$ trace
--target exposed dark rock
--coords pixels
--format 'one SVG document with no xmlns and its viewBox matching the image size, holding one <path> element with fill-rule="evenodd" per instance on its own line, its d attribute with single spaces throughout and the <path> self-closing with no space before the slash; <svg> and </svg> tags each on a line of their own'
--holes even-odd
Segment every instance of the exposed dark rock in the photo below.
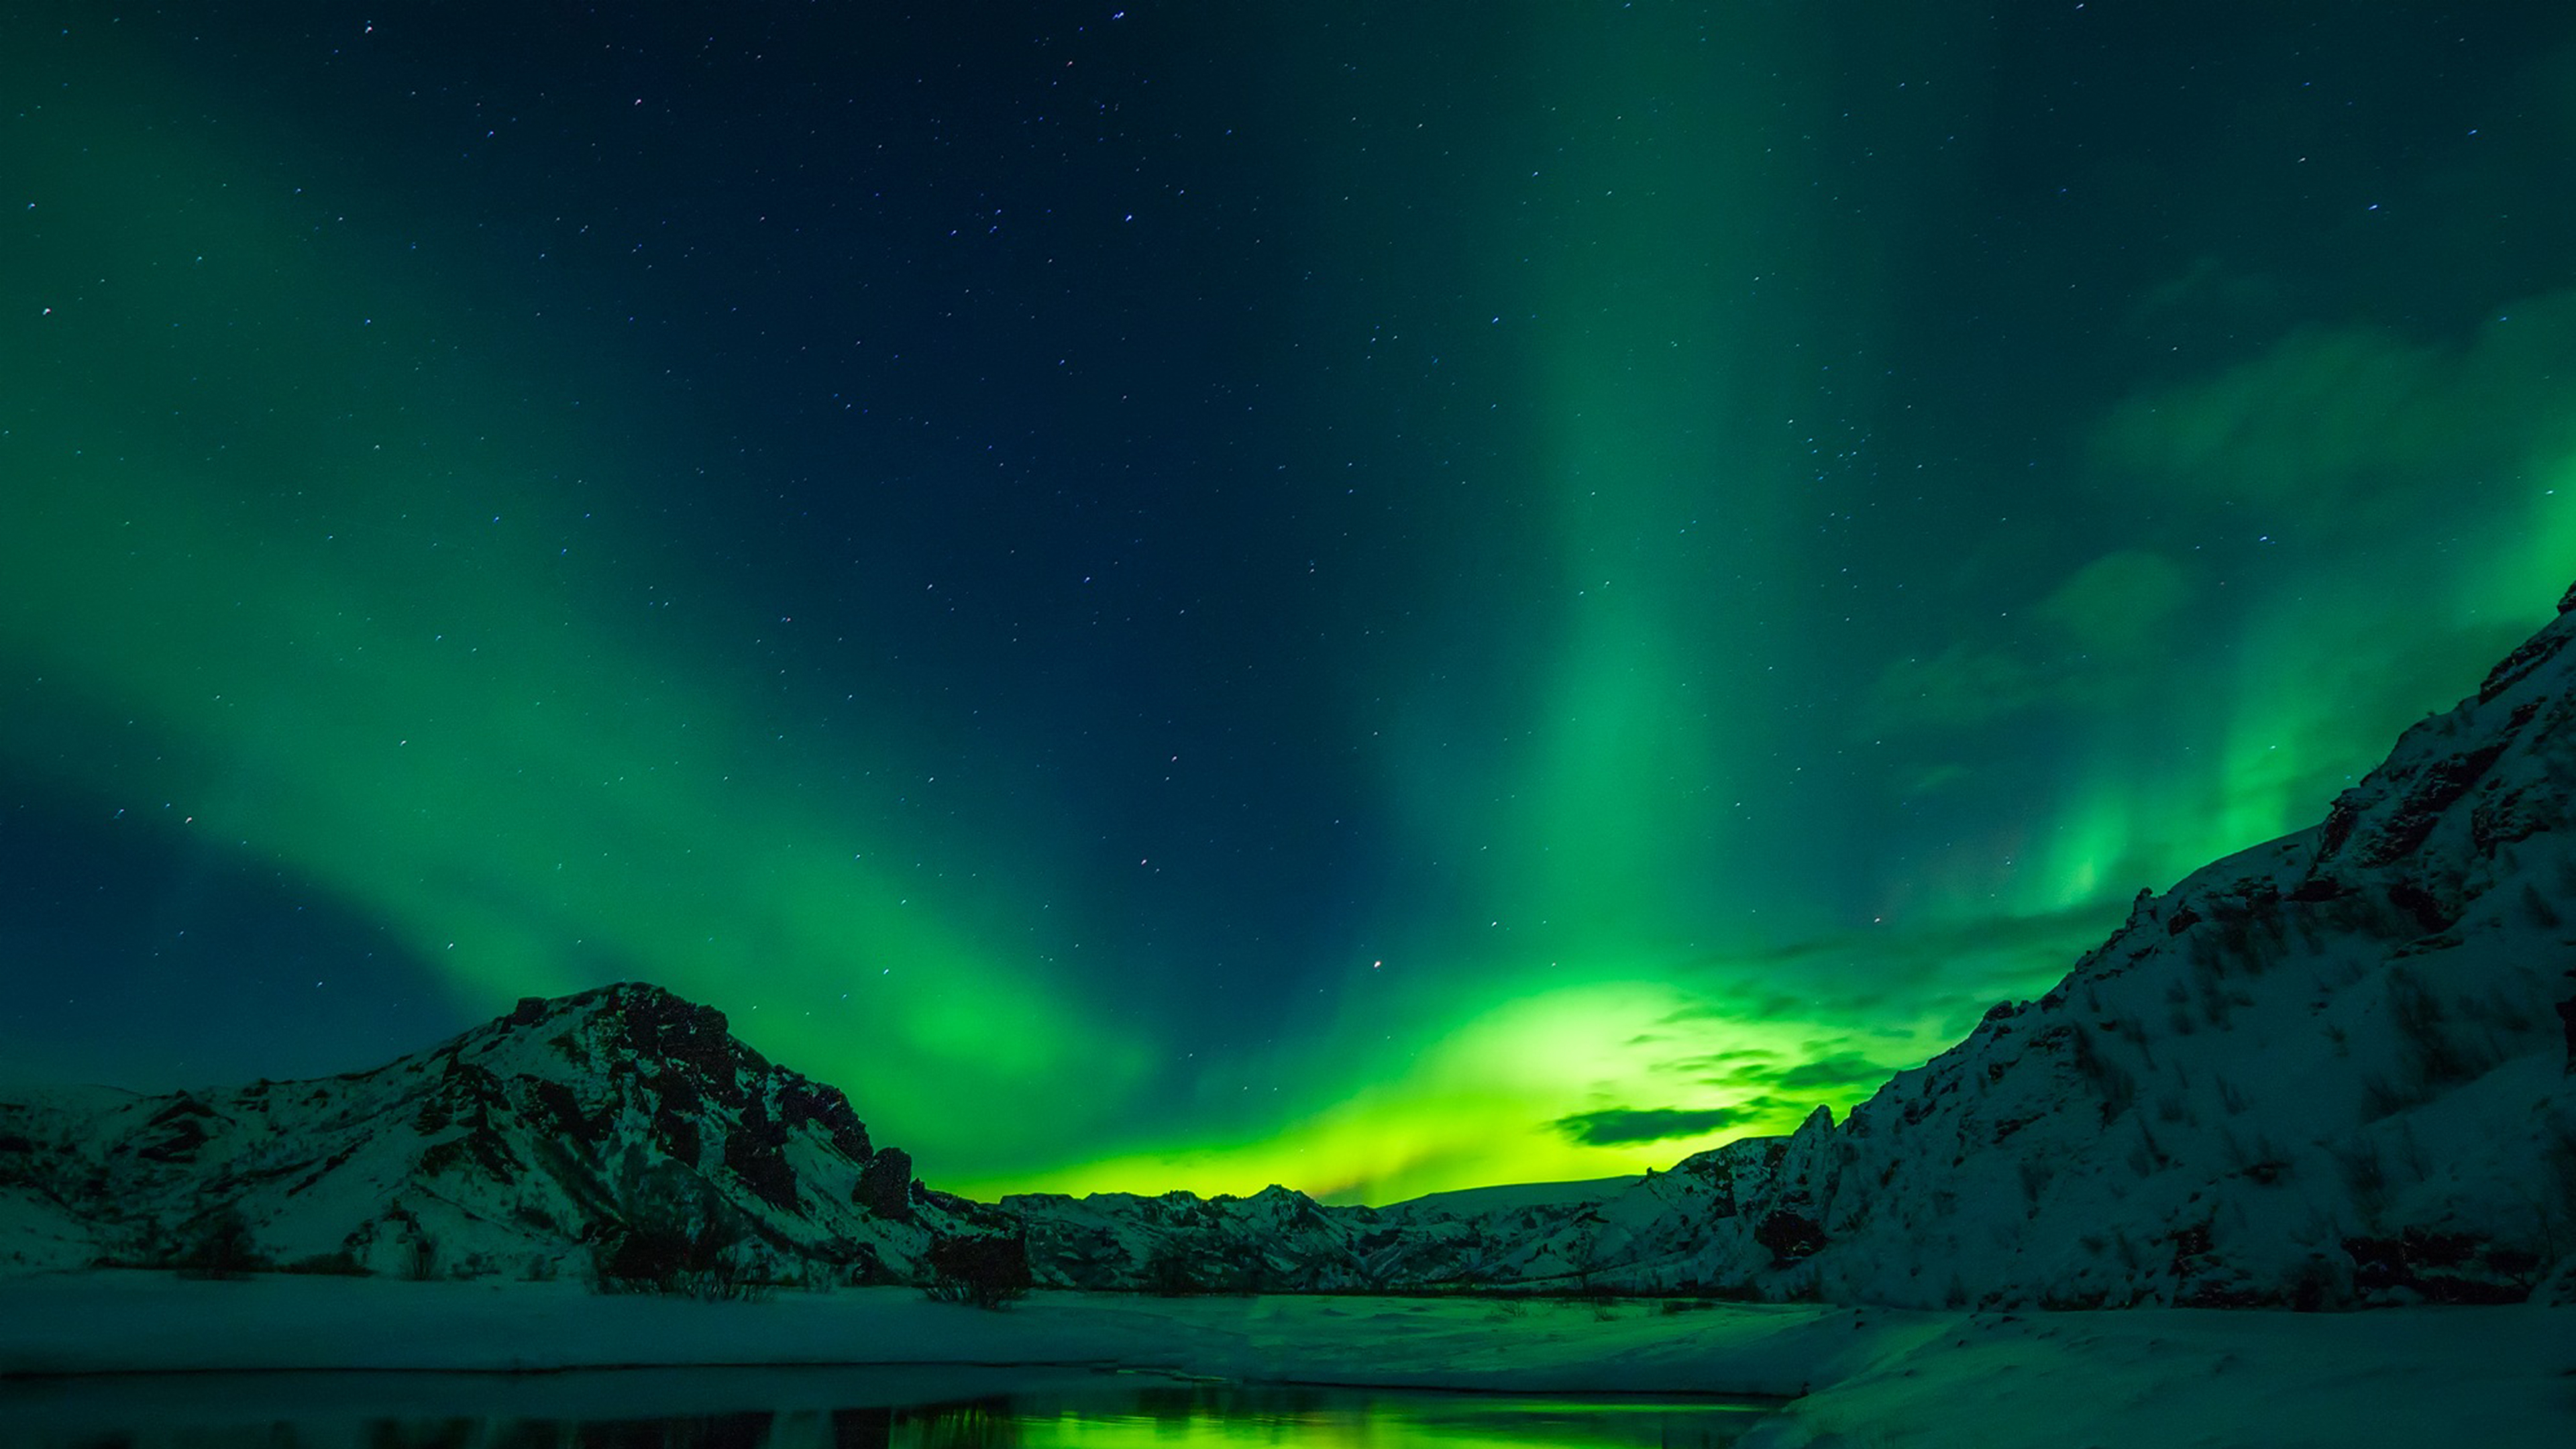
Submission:
<svg viewBox="0 0 2576 1449">
<path fill-rule="evenodd" d="M 2433 1303 L 2458 1304 L 2520 1303 L 2530 1296 L 2537 1259 L 2530 1254 L 2492 1244 L 2474 1235 L 2410 1228 L 2395 1237 L 2349 1237 L 2341 1245 L 2354 1264 L 2355 1288 L 2364 1295 L 2391 1296 L 2411 1295 Z"/>
<path fill-rule="evenodd" d="M 531 1089 L 535 1099 L 552 1121 L 556 1130 L 575 1141 L 588 1145 L 596 1145 L 604 1136 L 608 1127 L 608 1114 L 604 1112 L 596 1116 L 584 1112 L 573 1089 L 562 1082 L 541 1078 L 534 1081 Z"/>
<path fill-rule="evenodd" d="M 2555 1003 L 2555 1011 L 2561 1020 L 2565 1041 L 2567 1060 L 2563 1070 L 2569 1074 L 2576 1074 L 2576 996 Z M 2569 972 L 2570 978 L 2576 978 L 2576 972 Z"/>
<path fill-rule="evenodd" d="M 755 1097 L 725 1137 L 724 1164 L 756 1194 L 779 1209 L 791 1211 L 797 1207 L 797 1180 L 784 1152 L 787 1135 L 784 1127 L 772 1121 Z"/>
<path fill-rule="evenodd" d="M 861 1173 L 853 1193 L 855 1203 L 879 1216 L 898 1221 L 910 1221 L 913 1217 L 913 1165 L 909 1154 L 899 1149 L 888 1148 L 875 1153 Z"/>
<path fill-rule="evenodd" d="M 2318 858 L 2320 863 L 2333 857 L 2348 840 L 2359 821 L 2360 802 L 2357 790 L 2346 790 L 2333 801 L 2320 831 Z"/>
<path fill-rule="evenodd" d="M 664 1110 L 656 1113 L 652 1120 L 653 1138 L 667 1156 L 681 1165 L 693 1168 L 700 1165 L 703 1155 L 703 1136 L 698 1122 L 693 1118 Z"/>
<path fill-rule="evenodd" d="M 1775 1263 L 1791 1263 L 1810 1256 L 1823 1247 L 1827 1240 L 1821 1225 L 1809 1217 L 1795 1211 L 1779 1210 L 1767 1215 L 1754 1230 L 1755 1242 L 1769 1251 Z"/>
<path fill-rule="evenodd" d="M 1025 1295 L 1034 1284 L 1025 1243 L 1018 1235 L 974 1235 L 948 1236 L 933 1242 L 926 1257 L 934 1276 L 928 1292 L 934 1297 L 995 1308 Z"/>
<path fill-rule="evenodd" d="M 206 1118 L 216 1115 L 213 1109 L 191 1095 L 182 1093 L 178 1099 L 149 1118 L 146 1126 L 160 1126 L 190 1118 Z"/>
<path fill-rule="evenodd" d="M 809 1121 L 823 1127 L 836 1147 L 854 1160 L 868 1160 L 874 1151 L 866 1129 L 841 1089 L 819 1083 L 790 1073 L 778 1091 L 779 1118 L 790 1132 Z"/>
<path fill-rule="evenodd" d="M 458 1136 L 430 1145 L 419 1158 L 419 1169 L 424 1176 L 435 1176 L 468 1166 L 478 1169 L 495 1183 L 514 1183 L 523 1175 L 526 1166 L 502 1138 L 487 1125 L 477 1124 Z"/>
<path fill-rule="evenodd" d="M 2443 759 L 2425 769 L 2401 805 L 2357 855 L 2365 866 L 2386 865 L 2415 851 L 2423 844 L 2448 808 L 2459 800 L 2503 754 L 2509 741 L 2497 739 L 2472 750 Z"/>
<path fill-rule="evenodd" d="M 163 1137 L 138 1149 L 136 1155 L 143 1160 L 165 1163 L 189 1160 L 208 1139 L 208 1133 L 202 1121 L 192 1117 L 181 1120 Z"/>
<path fill-rule="evenodd" d="M 624 1045 L 636 1058 L 684 1067 L 706 1094 L 728 1108 L 740 1108 L 746 1101 L 738 1069 L 748 1064 L 749 1053 L 731 1038 L 728 1019 L 720 1010 L 691 1003 L 660 988 L 639 982 L 608 988 L 626 1026 Z"/>
<path fill-rule="evenodd" d="M 2400 881 L 2389 886 L 2387 892 L 2391 903 L 2408 912 L 2428 936 L 2447 930 L 2457 920 L 2457 912 L 2421 886 L 2412 882 Z"/>
<path fill-rule="evenodd" d="M 2569 636 L 2545 631 L 2522 644 L 2494 667 L 2482 682 L 2477 697 L 2481 703 L 2491 701 L 2535 670 L 2563 648 Z"/>
</svg>

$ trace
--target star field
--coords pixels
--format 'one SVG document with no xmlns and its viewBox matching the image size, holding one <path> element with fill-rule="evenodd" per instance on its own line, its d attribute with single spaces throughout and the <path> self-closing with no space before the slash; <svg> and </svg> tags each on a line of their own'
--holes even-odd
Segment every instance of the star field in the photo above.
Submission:
<svg viewBox="0 0 2576 1449">
<path fill-rule="evenodd" d="M 2576 24 L 2544 10 L 2092 2 L 1847 11 L 1810 5 L 809 7 L 102 12 L 0 20 L 0 1076 L 160 1087 L 365 1067 L 539 995 L 638 977 L 721 1007 L 762 1052 L 835 1084 L 940 1187 L 1252 1191 L 1273 1180 L 1342 1199 L 1636 1170 L 1854 1098 L 1950 1041 L 1997 999 L 2043 990 L 2149 886 L 2320 816 L 2331 796 L 2547 613 L 2576 560 L 2576 282 L 2567 253 Z"/>
</svg>

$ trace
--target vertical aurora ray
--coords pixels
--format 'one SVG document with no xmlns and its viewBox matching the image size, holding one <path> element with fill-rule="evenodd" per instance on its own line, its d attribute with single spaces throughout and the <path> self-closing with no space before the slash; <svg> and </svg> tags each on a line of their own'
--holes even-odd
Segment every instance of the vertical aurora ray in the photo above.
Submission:
<svg viewBox="0 0 2576 1449">
<path fill-rule="evenodd" d="M 1417 238 L 1427 273 L 1368 306 L 1432 297 L 1459 319 L 1432 349 L 1494 348 L 1509 358 L 1514 436 L 1527 440 L 1476 506 L 1507 499 L 1535 534 L 1497 598 L 1451 597 L 1415 641 L 1419 659 L 1444 658 L 1447 627 L 1478 630 L 1499 661 L 1480 675 L 1428 668 L 1366 682 L 1396 723 L 1382 785 L 1434 890 L 1393 904 L 1373 928 L 1399 980 L 1355 988 L 1339 1018 L 1316 1029 L 1346 1086 L 1308 1094 L 1250 1138 L 1122 1157 L 1068 1173 L 1081 1185 L 1145 1191 L 1158 1181 L 1207 1181 L 1242 1192 L 1274 1179 L 1373 1202 L 1450 1183 L 1633 1172 L 1746 1131 L 1786 1129 L 1822 1099 L 1845 1100 L 1862 1079 L 1777 1082 L 1804 1061 L 1919 1056 L 1945 1021 L 1882 1021 L 1861 1041 L 1828 980 L 1782 980 L 1774 946 L 1844 932 L 1848 907 L 1799 879 L 1825 849 L 1798 821 L 1819 789 L 1792 743 L 1812 670 L 1779 668 L 1797 635 L 1794 580 L 1810 569 L 1808 528 L 1840 501 L 1818 483 L 1857 431 L 1867 383 L 1831 371 L 1870 324 L 1875 247 L 1823 232 L 1798 155 L 1830 88 L 1812 35 L 1783 16 L 1702 6 L 1611 13 L 1510 6 L 1495 15 L 1494 51 L 1451 55 L 1354 105 L 1402 140 L 1406 118 L 1507 106 L 1515 125 L 1461 162 L 1444 141 L 1416 143 L 1419 162 L 1487 177 L 1444 225 Z M 1697 1108 L 1708 1125 L 1687 1135 L 1586 1142 L 1566 1125 L 1587 1112 Z M 1362 223 L 1413 205 L 1400 167 L 1348 213 Z M 1709 1064 L 1732 1053 L 1772 1067 L 1730 1076 Z M 1373 252 L 1356 236 L 1341 243 L 1380 274 Z M 1414 400 L 1433 412 L 1436 373 Z"/>
<path fill-rule="evenodd" d="M 1479 802 L 1435 802 L 1421 813 L 1442 853 L 1472 862 L 1474 919 L 1413 951 L 1463 953 L 1502 987 L 1456 1033 L 1514 1021 L 1519 1057 L 1565 1066 L 1525 1096 L 1513 1149 L 1559 1173 L 1640 1166 L 1746 1130 L 1787 1126 L 1810 1102 L 1753 1103 L 1756 1091 L 1677 1078 L 1667 1065 L 1714 1051 L 1824 1052 L 1837 1031 L 1798 1009 L 1696 1009 L 1686 1030 L 1667 1020 L 1689 1000 L 1727 1000 L 1770 986 L 1737 959 L 1790 932 L 1832 929 L 1836 912 L 1815 895 L 1773 891 L 1814 846 L 1794 833 L 1801 765 L 1782 756 L 1781 718 L 1812 679 L 1779 669 L 1781 586 L 1811 566 L 1792 519 L 1834 506 L 1813 484 L 1841 426 L 1820 378 L 1871 314 L 1865 263 L 1819 231 L 1794 154 L 1825 87 L 1812 37 L 1777 14 L 1681 7 L 1614 16 L 1517 11 L 1515 38 L 1552 140 L 1517 193 L 1495 196 L 1485 273 L 1508 279 L 1533 442 L 1524 475 L 1553 551 L 1538 579 L 1551 615 L 1495 775 L 1474 783 Z M 1727 1113 L 1704 1134 L 1607 1150 L 1570 1143 L 1555 1119 L 1584 1110 L 1678 1103 Z"/>
<path fill-rule="evenodd" d="M 1666 955 L 1698 935 L 1707 879 L 1744 844 L 1720 797 L 1740 791 L 1777 686 L 1745 643 L 1759 577 L 1782 566 L 1785 456 L 1780 365 L 1795 345 L 1794 326 L 1762 296 L 1763 280 L 1791 291 L 1793 204 L 1763 154 L 1767 120 L 1801 83 L 1770 18 L 1730 17 L 1709 26 L 1681 10 L 1620 24 L 1522 13 L 1517 38 L 1554 120 L 1555 141 L 1530 181 L 1536 197 L 1494 197 L 1497 209 L 1536 204 L 1545 220 L 1514 231 L 1484 266 L 1510 281 L 1509 312 L 1529 319 L 1519 346 L 1534 434 L 1524 485 L 1537 496 L 1555 554 L 1537 581 L 1555 615 L 1496 792 L 1509 802 L 1493 825 L 1481 909 L 1513 916 L 1521 953 L 1632 961 Z"/>
</svg>

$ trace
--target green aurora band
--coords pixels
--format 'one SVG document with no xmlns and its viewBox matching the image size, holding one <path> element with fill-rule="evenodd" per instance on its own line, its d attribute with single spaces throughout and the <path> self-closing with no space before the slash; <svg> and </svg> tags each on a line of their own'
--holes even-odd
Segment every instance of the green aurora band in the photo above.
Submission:
<svg viewBox="0 0 2576 1449">
<path fill-rule="evenodd" d="M 118 106 L 87 113 L 68 102 L 45 117 L 47 148 L 21 152 L 11 251 L 18 306 L 1 345 L 12 527 L 0 540 L 0 646 L 36 683 L 0 727 L 13 755 L 67 761 L 98 800 L 169 815 L 375 912 L 477 1000 L 572 990 L 630 974 L 725 1003 L 756 1039 L 899 1121 L 954 1123 L 959 1160 L 1008 1160 L 1112 1104 L 1136 1054 L 991 925 L 1030 914 L 998 886 L 1005 857 L 944 882 L 915 867 L 921 842 L 867 827 L 907 746 L 899 726 L 811 751 L 781 743 L 815 731 L 755 672 L 717 662 L 716 633 L 750 618 L 673 622 L 663 599 L 708 595 L 700 560 L 672 559 L 637 526 L 631 442 L 544 395 L 543 364 L 496 378 L 473 358 L 512 351 L 470 304 L 407 295 L 377 239 L 335 239 L 340 218 L 291 194 L 257 160 L 193 147 Z"/>
<path fill-rule="evenodd" d="M 901 701 L 682 544 L 688 523 L 645 501 L 690 446 L 643 365 L 602 363 L 532 295 L 458 295 L 409 260 L 400 202 L 248 113 L 190 129 L 137 96 L 172 79 L 99 72 L 16 122 L 7 154 L 0 319 L 0 642 L 14 690 L 0 750 L 98 808 L 152 812 L 376 915 L 480 1009 L 632 975 L 720 1005 L 763 1051 L 847 1089 L 873 1126 L 944 1188 L 1250 1191 L 1275 1180 L 1341 1199 L 1637 1170 L 1852 1099 L 1946 1043 L 1994 999 L 2044 987 L 2147 886 L 2318 817 L 2329 795 L 2546 613 L 2576 553 L 2576 295 L 2537 297 L 2433 342 L 2366 325 L 2305 329 L 2082 419 L 2085 485 L 2149 500 L 2158 525 L 1997 565 L 2007 541 L 1914 562 L 1909 593 L 1845 578 L 1835 530 L 1885 396 L 1824 375 L 1874 347 L 1899 251 L 1946 174 L 1928 146 L 1823 195 L 1783 116 L 1830 108 L 1829 61 L 1786 13 L 1750 6 L 1730 34 L 1681 7 L 1590 30 L 1514 9 L 1488 45 L 1358 97 L 1390 115 L 1427 90 L 1456 108 L 1403 162 L 1312 173 L 1317 254 L 1361 255 L 1426 169 L 1465 166 L 1416 255 L 1343 304 L 1356 324 L 1413 280 L 1455 271 L 1448 313 L 1412 318 L 1519 391 L 1421 406 L 1426 455 L 1505 428 L 1522 449 L 1467 485 L 1459 535 L 1421 571 L 1458 581 L 1415 613 L 1383 676 L 1354 678 L 1340 708 L 1386 744 L 1376 785 L 1437 887 L 1376 905 L 1386 959 L 1257 1059 L 1213 1066 L 1176 1102 L 1155 1067 L 1175 1049 L 1152 1015 L 1117 1009 L 1070 967 L 1049 845 L 1078 829 L 1027 802 L 1021 830 L 906 809 L 933 754 Z M 1948 822 L 1897 865 L 1837 871 L 1849 841 L 1801 822 L 1911 810 Z M 2194 541 L 2222 528 L 2290 537 L 2277 567 L 2203 561 Z M 823 728 L 780 677 L 844 679 L 866 728 Z M 1926 88 L 1959 84 L 1977 52 L 1927 42 Z M 2014 719 L 2051 742 L 2021 754 L 1977 742 Z M 1702 1130 L 1623 1136 L 1616 1124 L 1661 1109 Z M 1528 592 L 1504 625 L 1477 626 L 1501 580 Z"/>
</svg>

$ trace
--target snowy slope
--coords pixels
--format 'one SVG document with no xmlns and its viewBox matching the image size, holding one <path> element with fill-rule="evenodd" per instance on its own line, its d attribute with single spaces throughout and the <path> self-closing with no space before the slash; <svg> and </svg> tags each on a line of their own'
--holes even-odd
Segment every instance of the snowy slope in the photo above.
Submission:
<svg viewBox="0 0 2576 1449">
<path fill-rule="evenodd" d="M 1027 1255 L 1036 1281 L 1043 1286 L 1159 1292 L 1346 1292 L 1388 1288 L 1464 1288 L 1575 1274 L 1583 1265 L 1555 1259 L 1557 1231 L 1591 1207 L 1581 1195 L 1538 1194 L 1535 1202 L 1505 1192 L 1488 1206 L 1472 1201 L 1453 1209 L 1409 1204 L 1385 1209 L 1320 1205 L 1303 1194 L 1275 1185 L 1251 1197 L 1099 1194 L 1080 1199 L 1043 1194 L 1005 1196 L 1000 1207 L 1024 1224 Z"/>
<path fill-rule="evenodd" d="M 1961 1045 L 1890 1083 L 1838 1125 L 1821 1113 L 1786 1140 L 1741 1142 L 1689 1160 L 1601 1209 L 1625 1280 L 1898 1304 L 2205 1305 L 2565 1299 L 2576 1260 L 2576 838 L 2567 830 L 2570 787 L 2576 780 L 2576 590 L 2556 620 L 2495 668 L 2475 697 L 2408 730 L 2386 762 L 2338 799 L 2320 825 L 2206 866 L 2160 898 L 2142 893 L 2125 925 L 2039 1001 L 1998 1006 Z"/>
<path fill-rule="evenodd" d="M 2566 828 L 2576 773 L 2576 590 L 2556 620 L 2495 668 L 2474 698 L 2407 731 L 2386 763 L 2337 800 L 2319 826 L 2211 864 L 2159 898 L 2142 892 L 2126 925 L 2037 1002 L 1999 1005 L 1961 1045 L 1891 1082 L 1839 1125 L 1821 1110 L 1791 1136 L 1732 1142 L 1602 1200 L 1430 1200 L 1394 1209 L 1324 1208 L 1277 1188 L 1251 1199 L 1015 1198 L 1041 1282 L 1094 1287 L 1422 1287 L 1503 1283 L 1556 1288 L 1626 1287 L 1909 1305 L 2303 1305 L 2576 1297 L 2576 839 Z"/>
<path fill-rule="evenodd" d="M 27 1095 L 0 1104 L 0 1271 L 124 1263 L 258 1264 L 416 1276 L 575 1276 L 640 1228 L 730 1243 L 729 1267 L 756 1276 L 829 1276 L 858 1282 L 913 1278 L 932 1233 L 992 1226 L 990 1211 L 919 1189 L 903 1152 L 876 1149 L 841 1093 L 770 1064 L 730 1036 L 723 1015 L 643 984 L 622 984 L 550 1002 L 531 998 L 507 1017 L 371 1071 L 322 1080 L 150 1097 L 110 1093 Z"/>
</svg>

